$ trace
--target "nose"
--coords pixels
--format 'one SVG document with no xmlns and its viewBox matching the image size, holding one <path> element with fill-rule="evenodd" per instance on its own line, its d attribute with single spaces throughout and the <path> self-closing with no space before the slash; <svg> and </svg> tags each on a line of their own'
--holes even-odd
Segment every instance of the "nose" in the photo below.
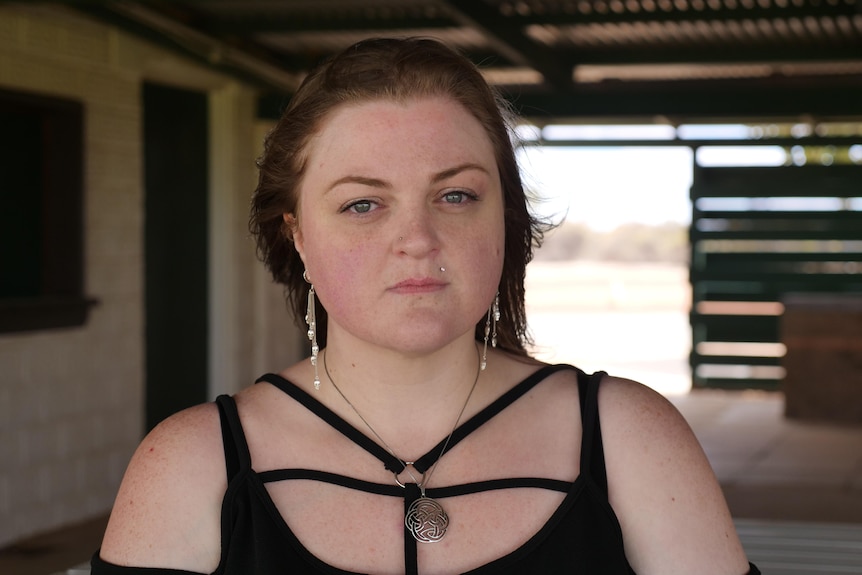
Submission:
<svg viewBox="0 0 862 575">
<path fill-rule="evenodd" d="M 396 247 L 399 252 L 414 257 L 424 257 L 435 252 L 439 247 L 439 234 L 434 216 L 427 207 L 417 207 L 406 212 L 402 221 L 396 228 Z"/>
</svg>

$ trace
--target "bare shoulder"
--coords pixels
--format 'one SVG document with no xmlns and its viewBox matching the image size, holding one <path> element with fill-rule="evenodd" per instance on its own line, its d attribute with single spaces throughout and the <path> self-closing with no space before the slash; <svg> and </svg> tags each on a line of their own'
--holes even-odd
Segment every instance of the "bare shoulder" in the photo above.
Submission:
<svg viewBox="0 0 862 575">
<path fill-rule="evenodd" d="M 617 435 L 630 434 L 636 439 L 646 433 L 661 434 L 665 440 L 674 439 L 688 445 L 692 441 L 696 442 L 689 426 L 677 409 L 663 396 L 654 390 L 640 383 L 628 379 L 610 376 L 604 376 L 599 391 L 599 405 L 603 437 L 612 437 Z"/>
<path fill-rule="evenodd" d="M 667 399 L 648 387 L 626 379 L 605 377 L 599 392 L 599 410 L 608 476 L 609 497 L 623 530 L 627 555 L 635 571 L 642 575 L 680 573 L 730 575 L 747 573 L 748 566 L 721 489 L 702 449 L 685 419 Z"/>
<path fill-rule="evenodd" d="M 130 461 L 117 496 L 102 545 L 101 558 L 114 564 L 148 567 L 165 567 L 195 571 L 212 572 L 217 565 L 220 553 L 220 507 L 227 483 L 219 416 L 215 404 L 209 403 L 187 409 L 164 420 L 145 437 Z"/>
</svg>

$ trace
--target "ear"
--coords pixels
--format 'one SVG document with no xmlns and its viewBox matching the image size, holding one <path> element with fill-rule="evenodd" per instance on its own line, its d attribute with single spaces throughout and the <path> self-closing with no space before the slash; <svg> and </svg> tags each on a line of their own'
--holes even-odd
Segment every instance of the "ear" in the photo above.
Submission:
<svg viewBox="0 0 862 575">
<path fill-rule="evenodd" d="M 295 247 L 303 262 L 305 262 L 304 247 L 304 243 L 302 234 L 297 217 L 291 213 L 283 213 L 284 228 L 284 232 L 287 239 L 293 242 Z"/>
</svg>

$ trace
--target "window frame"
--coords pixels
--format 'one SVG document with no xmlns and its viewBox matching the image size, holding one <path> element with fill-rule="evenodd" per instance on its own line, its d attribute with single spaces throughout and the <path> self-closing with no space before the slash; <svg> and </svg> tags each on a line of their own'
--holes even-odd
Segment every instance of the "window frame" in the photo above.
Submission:
<svg viewBox="0 0 862 575">
<path fill-rule="evenodd" d="M 0 88 L 0 107 L 12 112 L 37 114 L 41 120 L 42 128 L 41 151 L 42 159 L 41 196 L 42 248 L 36 257 L 40 258 L 41 280 L 37 294 L 21 297 L 0 297 L 0 334 L 81 326 L 86 324 L 90 308 L 97 302 L 84 296 L 84 215 L 83 211 L 84 135 L 84 105 L 74 100 Z M 3 141 L 0 135 L 0 144 L 15 145 L 15 142 Z"/>
</svg>

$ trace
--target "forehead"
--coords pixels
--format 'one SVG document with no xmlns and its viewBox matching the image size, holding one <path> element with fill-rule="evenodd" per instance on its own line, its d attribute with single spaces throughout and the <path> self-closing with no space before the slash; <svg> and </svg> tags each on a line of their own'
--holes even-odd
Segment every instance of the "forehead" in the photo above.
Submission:
<svg viewBox="0 0 862 575">
<path fill-rule="evenodd" d="M 307 150 L 309 160 L 315 164 L 334 156 L 357 160 L 364 158 L 380 159 L 385 150 L 388 160 L 411 157 L 443 160 L 448 157 L 464 160 L 465 154 L 477 160 L 481 157 L 493 161 L 495 155 L 490 138 L 480 123 L 463 105 L 447 97 L 427 97 L 399 102 L 391 100 L 376 100 L 340 106 L 325 118 L 316 134 L 310 141 Z"/>
</svg>

